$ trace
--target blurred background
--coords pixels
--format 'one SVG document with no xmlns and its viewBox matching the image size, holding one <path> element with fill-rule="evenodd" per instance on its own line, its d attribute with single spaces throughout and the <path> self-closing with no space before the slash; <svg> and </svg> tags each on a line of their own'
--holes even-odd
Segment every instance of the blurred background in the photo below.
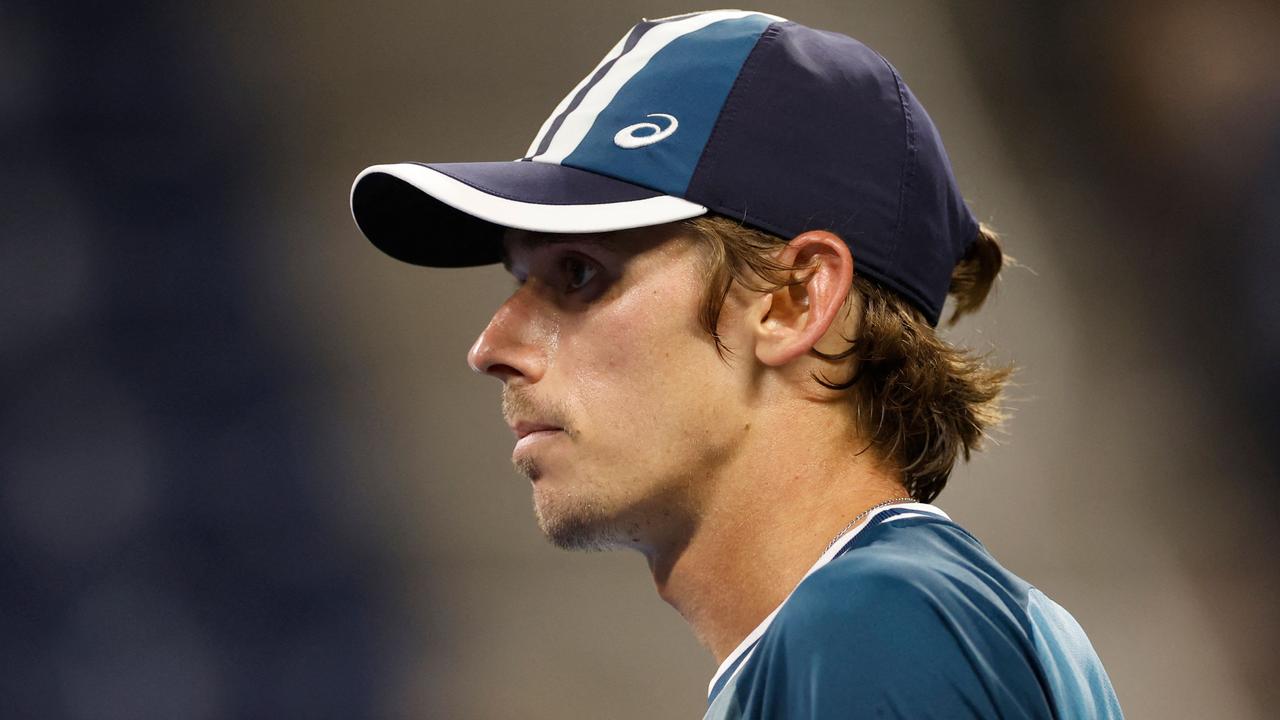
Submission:
<svg viewBox="0 0 1280 720">
<path fill-rule="evenodd" d="M 0 717 L 9 718 L 700 718 L 714 663 L 657 594 L 639 555 L 560 553 L 542 540 L 532 520 L 527 484 L 509 468 L 511 439 L 498 411 L 498 384 L 467 370 L 463 354 L 511 286 L 500 270 L 442 271 L 400 265 L 372 249 L 351 222 L 346 197 L 356 172 L 379 161 L 505 160 L 520 157 L 547 113 L 635 21 L 719 5 L 694 2 L 402 2 L 44 3 L 16 0 L 0 5 Z M 1012 423 L 997 445 L 958 471 L 937 503 L 984 541 L 999 559 L 1070 609 L 1091 636 L 1130 718 L 1265 718 L 1280 700 L 1276 670 L 1280 472 L 1280 6 L 1264 0 L 1092 1 L 1069 3 L 782 1 L 759 9 L 858 37 L 891 59 L 939 124 L 969 202 L 1018 260 L 985 311 L 948 332 L 955 339 L 1020 365 Z"/>
</svg>

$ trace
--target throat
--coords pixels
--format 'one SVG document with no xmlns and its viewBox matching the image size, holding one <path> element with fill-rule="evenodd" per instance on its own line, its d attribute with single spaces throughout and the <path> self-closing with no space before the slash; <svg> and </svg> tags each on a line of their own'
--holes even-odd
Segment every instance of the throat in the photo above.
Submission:
<svg viewBox="0 0 1280 720">
<path fill-rule="evenodd" d="M 721 663 L 782 604 L 813 567 L 836 542 L 878 510 L 900 503 L 914 501 L 898 488 L 886 492 L 870 493 L 863 497 L 794 513 L 762 513 L 726 515 L 725 519 L 705 518 L 694 535 L 678 548 L 647 554 L 658 595 L 685 618 L 700 643 Z M 750 516 L 750 522 L 735 519 Z"/>
<path fill-rule="evenodd" d="M 763 551 L 745 538 L 731 532 L 715 534 L 704 532 L 693 538 L 676 552 L 651 554 L 648 558 L 656 589 L 660 597 L 677 611 L 690 626 L 697 640 L 721 663 L 753 629 L 781 604 L 822 550 L 820 542 L 813 551 L 788 562 L 785 553 Z"/>
</svg>

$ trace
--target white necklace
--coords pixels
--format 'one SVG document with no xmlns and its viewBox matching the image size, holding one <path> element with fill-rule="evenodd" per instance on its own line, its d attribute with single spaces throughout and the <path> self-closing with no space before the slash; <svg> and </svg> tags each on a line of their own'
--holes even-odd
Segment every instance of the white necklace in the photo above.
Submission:
<svg viewBox="0 0 1280 720">
<path fill-rule="evenodd" d="M 915 499 L 911 497 L 898 497 L 879 503 L 868 508 L 860 513 L 837 533 L 828 544 L 824 550 L 824 553 L 836 544 L 839 538 L 855 526 L 865 517 L 871 512 L 880 508 L 899 503 L 906 502 L 915 502 Z"/>
</svg>

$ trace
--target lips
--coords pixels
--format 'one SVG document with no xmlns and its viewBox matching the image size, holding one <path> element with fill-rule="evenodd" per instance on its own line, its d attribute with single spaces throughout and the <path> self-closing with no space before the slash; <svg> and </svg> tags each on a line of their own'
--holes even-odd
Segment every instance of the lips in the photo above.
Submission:
<svg viewBox="0 0 1280 720">
<path fill-rule="evenodd" d="M 517 438 L 512 454 L 513 461 L 519 462 L 520 458 L 532 452 L 535 447 L 545 442 L 551 442 L 564 435 L 563 429 L 557 426 L 541 423 L 529 422 L 515 423 L 512 428 Z"/>
<path fill-rule="evenodd" d="M 536 433 L 543 433 L 551 431 L 561 431 L 561 427 L 549 424 L 529 421 L 520 421 L 510 425 L 518 441 L 530 435 Z"/>
</svg>

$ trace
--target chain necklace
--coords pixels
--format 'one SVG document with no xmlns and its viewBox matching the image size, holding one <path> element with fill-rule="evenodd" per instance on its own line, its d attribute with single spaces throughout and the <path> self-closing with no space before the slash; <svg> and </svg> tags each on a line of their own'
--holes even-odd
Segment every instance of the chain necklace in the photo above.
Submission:
<svg viewBox="0 0 1280 720">
<path fill-rule="evenodd" d="M 839 539 L 843 535 L 855 526 L 872 511 L 891 505 L 904 502 L 915 502 L 914 497 L 899 497 L 881 502 L 866 509 L 859 514 L 836 534 L 824 549 L 824 553 L 832 548 Z"/>
</svg>

